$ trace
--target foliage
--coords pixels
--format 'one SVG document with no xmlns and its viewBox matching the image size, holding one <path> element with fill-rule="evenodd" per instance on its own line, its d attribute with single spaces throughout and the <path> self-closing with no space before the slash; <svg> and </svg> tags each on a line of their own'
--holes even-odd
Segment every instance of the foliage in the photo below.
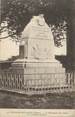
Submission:
<svg viewBox="0 0 75 117">
<path fill-rule="evenodd" d="M 67 38 L 67 23 L 64 21 L 62 22 L 57 25 L 53 25 L 52 24 L 51 29 L 53 33 L 55 45 L 58 47 L 63 46 L 62 43 L 63 40 Z"/>
<path fill-rule="evenodd" d="M 54 33 L 53 32 L 54 36 L 54 40 L 57 40 L 54 42 L 59 44 L 55 44 L 58 46 L 61 45 L 60 42 L 61 38 L 57 35 L 62 35 L 62 33 L 64 29 L 63 23 L 61 23 L 61 19 L 66 20 L 67 8 L 64 6 L 67 6 L 67 0 L 63 0 L 63 2 L 59 0 L 5 0 L 6 2 L 5 9 L 2 9 L 2 23 L 6 21 L 7 23 L 8 35 L 12 37 L 12 38 L 16 38 L 19 39 L 16 37 L 20 37 L 21 33 L 26 25 L 29 21 L 33 15 L 44 14 L 45 18 L 47 23 L 52 26 L 52 30 Z M 6 28 L 2 26 L 1 25 L 0 32 L 1 32 Z M 55 34 L 55 32 L 59 32 L 59 34 Z M 59 39 L 57 38 L 55 37 L 59 37 Z M 60 22 L 61 24 L 61 25 L 59 24 Z M 58 18 L 59 16 L 59 20 Z M 54 28 L 53 27 L 54 25 Z M 53 30 L 54 29 L 54 32 Z"/>
</svg>

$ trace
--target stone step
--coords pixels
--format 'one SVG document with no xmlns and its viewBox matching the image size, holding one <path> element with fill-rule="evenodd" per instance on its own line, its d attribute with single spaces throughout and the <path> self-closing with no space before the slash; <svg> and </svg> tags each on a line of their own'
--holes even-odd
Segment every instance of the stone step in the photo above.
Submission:
<svg viewBox="0 0 75 117">
<path fill-rule="evenodd" d="M 34 68 L 39 67 L 62 67 L 62 64 L 58 62 L 26 62 L 22 61 L 19 61 L 12 63 L 12 67 L 25 67 L 23 68 L 28 67 L 36 67 Z"/>
<path fill-rule="evenodd" d="M 39 75 L 25 75 L 24 78 L 24 82 L 25 86 L 31 87 L 29 86 L 36 87 L 41 87 L 39 86 L 43 87 L 42 86 L 44 87 L 50 85 L 50 86 L 57 85 L 55 86 L 60 85 L 65 85 L 66 83 L 66 75 L 64 74 L 43 74 Z"/>
<path fill-rule="evenodd" d="M 22 68 L 16 68 L 12 70 L 13 72 L 20 73 L 23 71 L 24 74 L 40 74 L 47 73 L 45 74 L 50 73 L 65 73 L 65 68 L 59 67 L 47 67 L 35 68 L 31 67 L 33 68 L 28 68 L 22 69 L 24 68 L 20 69 Z"/>
</svg>

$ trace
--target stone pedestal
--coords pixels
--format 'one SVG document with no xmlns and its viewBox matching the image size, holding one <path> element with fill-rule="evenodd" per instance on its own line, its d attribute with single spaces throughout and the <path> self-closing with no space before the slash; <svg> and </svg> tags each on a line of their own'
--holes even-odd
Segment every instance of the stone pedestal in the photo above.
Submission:
<svg viewBox="0 0 75 117">
<path fill-rule="evenodd" d="M 62 86 L 61 87 L 66 85 L 66 81 L 65 70 L 60 63 L 56 60 L 55 59 L 54 46 L 54 42 L 52 33 L 50 28 L 46 23 L 43 16 L 41 15 L 39 16 L 34 16 L 31 20 L 30 22 L 24 30 L 22 34 L 22 40 L 20 50 L 20 59 L 17 59 L 12 65 L 13 72 L 16 72 L 18 74 L 23 74 L 24 78 L 24 86 L 25 90 L 27 87 L 30 91 L 31 87 L 34 90 L 38 88 L 45 88 L 58 87 Z"/>
</svg>

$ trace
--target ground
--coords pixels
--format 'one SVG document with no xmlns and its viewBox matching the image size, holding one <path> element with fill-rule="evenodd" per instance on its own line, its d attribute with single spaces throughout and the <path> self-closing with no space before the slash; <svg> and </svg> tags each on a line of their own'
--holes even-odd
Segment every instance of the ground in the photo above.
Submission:
<svg viewBox="0 0 75 117">
<path fill-rule="evenodd" d="M 25 108 L 30 109 L 39 109 L 37 108 L 42 109 L 74 109 L 75 107 L 75 93 L 59 94 L 53 94 L 39 95 L 35 96 L 37 95 L 30 96 L 18 94 L 15 93 L 5 92 L 0 91 L 0 108 L 22 108 L 27 109 Z"/>
</svg>

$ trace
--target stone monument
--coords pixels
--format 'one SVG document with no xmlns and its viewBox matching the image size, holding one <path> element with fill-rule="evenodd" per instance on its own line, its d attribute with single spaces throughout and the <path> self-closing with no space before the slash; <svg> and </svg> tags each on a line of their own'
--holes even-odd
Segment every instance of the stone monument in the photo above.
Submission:
<svg viewBox="0 0 75 117">
<path fill-rule="evenodd" d="M 24 58 L 27 58 L 29 60 L 33 60 L 31 59 L 37 60 L 41 61 L 39 60 L 45 61 L 43 60 L 47 61 L 54 60 L 54 45 L 53 36 L 51 30 L 45 22 L 45 21 L 42 15 L 39 16 L 34 16 L 31 20 L 30 22 L 24 30 L 22 34 L 22 39 L 23 39 L 22 43 L 24 43 Z"/>
<path fill-rule="evenodd" d="M 59 62 L 55 59 L 54 46 L 55 46 L 54 43 L 53 36 L 50 28 L 45 21 L 44 17 L 42 14 L 38 16 L 33 16 L 33 17 L 27 25 L 22 33 L 22 39 L 20 47 L 20 55 L 19 59 L 18 59 L 12 63 L 13 72 L 19 73 L 23 74 L 24 84 L 24 88 L 28 90 L 32 90 L 33 88 L 34 92 L 38 87 L 38 91 L 39 89 L 40 91 L 42 87 L 44 90 L 44 88 L 57 87 L 61 86 L 61 87 L 66 84 L 65 70 L 62 66 L 60 62 Z"/>
</svg>

